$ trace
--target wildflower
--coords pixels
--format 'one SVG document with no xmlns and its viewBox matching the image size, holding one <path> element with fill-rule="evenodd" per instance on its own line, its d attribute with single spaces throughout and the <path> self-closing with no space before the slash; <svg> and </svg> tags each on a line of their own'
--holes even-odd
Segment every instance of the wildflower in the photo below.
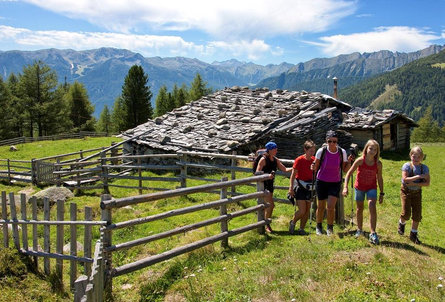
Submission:
<svg viewBox="0 0 445 302">
<path fill-rule="evenodd" d="M 440 283 L 438 286 L 437 284 L 437 289 L 442 289 L 443 287 L 442 283 L 441 285 Z"/>
</svg>

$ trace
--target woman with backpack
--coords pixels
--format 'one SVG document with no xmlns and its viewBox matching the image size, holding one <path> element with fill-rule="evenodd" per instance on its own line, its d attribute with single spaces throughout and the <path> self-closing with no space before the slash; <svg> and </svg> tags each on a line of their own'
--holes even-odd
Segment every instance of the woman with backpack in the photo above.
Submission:
<svg viewBox="0 0 445 302">
<path fill-rule="evenodd" d="M 318 171 L 317 174 L 316 189 L 318 200 L 316 215 L 316 220 L 317 224 L 316 229 L 316 235 L 322 235 L 323 233 L 322 222 L 324 218 L 324 213 L 327 205 L 327 229 L 326 234 L 329 236 L 333 234 L 333 229 L 335 214 L 335 205 L 340 195 L 342 175 L 342 171 L 346 172 L 349 169 L 351 161 L 353 161 L 353 155 L 347 156 L 346 151 L 338 146 L 338 136 L 336 132 L 332 130 L 329 130 L 326 135 L 327 147 L 323 147 L 317 150 L 315 157 L 315 161 L 312 167 L 314 171 Z"/>
<path fill-rule="evenodd" d="M 379 244 L 379 239 L 376 232 L 377 216 L 376 206 L 377 196 L 377 184 L 380 190 L 379 199 L 379 204 L 383 203 L 384 192 L 383 189 L 382 164 L 379 159 L 380 149 L 378 142 L 371 139 L 365 144 L 363 151 L 363 156 L 357 159 L 346 174 L 343 192 L 343 196 L 348 196 L 348 185 L 350 176 L 357 170 L 357 176 L 354 184 L 355 192 L 355 199 L 357 207 L 357 230 L 355 236 L 357 238 L 363 235 L 363 213 L 365 196 L 367 197 L 370 216 L 370 228 L 369 241 L 374 244 Z"/>
<path fill-rule="evenodd" d="M 270 141 L 265 145 L 266 151 L 261 157 L 256 168 L 256 172 L 262 171 L 270 174 L 275 175 L 277 168 L 284 172 L 290 172 L 293 168 L 286 168 L 276 156 L 278 150 L 277 143 Z M 274 178 L 264 181 L 264 189 L 269 191 L 268 192 L 264 199 L 269 205 L 265 211 L 265 219 L 267 220 L 271 218 L 274 207 L 273 195 L 274 187 Z M 266 231 L 270 233 L 272 232 L 271 224 L 266 224 Z"/>
</svg>

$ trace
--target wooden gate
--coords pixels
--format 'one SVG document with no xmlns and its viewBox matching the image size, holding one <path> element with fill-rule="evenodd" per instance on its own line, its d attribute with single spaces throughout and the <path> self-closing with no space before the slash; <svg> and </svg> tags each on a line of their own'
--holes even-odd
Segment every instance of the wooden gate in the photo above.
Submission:
<svg viewBox="0 0 445 302">
<path fill-rule="evenodd" d="M 36 179 L 37 183 L 57 184 L 57 175 L 53 172 L 56 171 L 56 165 L 55 163 L 40 161 L 42 160 L 38 160 L 35 165 L 36 169 Z"/>
</svg>

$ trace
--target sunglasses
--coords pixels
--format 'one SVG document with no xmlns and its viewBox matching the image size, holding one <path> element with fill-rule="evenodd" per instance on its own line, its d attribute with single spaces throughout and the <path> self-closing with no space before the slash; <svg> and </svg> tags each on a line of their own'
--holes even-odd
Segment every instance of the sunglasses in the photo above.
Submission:
<svg viewBox="0 0 445 302">
<path fill-rule="evenodd" d="M 336 140 L 327 140 L 328 143 L 332 143 L 336 144 L 339 142 Z"/>
</svg>

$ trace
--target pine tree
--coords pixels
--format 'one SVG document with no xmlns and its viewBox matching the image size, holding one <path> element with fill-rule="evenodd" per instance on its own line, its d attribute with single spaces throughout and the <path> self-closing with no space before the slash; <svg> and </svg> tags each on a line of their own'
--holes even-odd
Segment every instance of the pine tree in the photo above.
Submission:
<svg viewBox="0 0 445 302">
<path fill-rule="evenodd" d="M 152 94 L 148 85 L 147 87 L 148 75 L 144 73 L 143 67 L 134 64 L 130 69 L 124 81 L 124 85 L 122 87 L 122 103 L 125 115 L 124 121 L 126 129 L 135 127 L 150 120 L 153 115 L 153 109 L 151 103 Z"/>
<path fill-rule="evenodd" d="M 2 121 L 0 124 L 0 140 L 3 139 L 10 138 L 13 122 L 9 113 L 11 107 L 11 95 L 6 84 L 3 81 L 2 77 L 0 77 L 0 116 L 2 117 Z"/>
<path fill-rule="evenodd" d="M 98 131 L 107 133 L 107 134 L 111 132 L 112 126 L 112 118 L 109 110 L 107 105 L 105 105 L 100 115 L 99 120 L 97 126 Z"/>
</svg>

